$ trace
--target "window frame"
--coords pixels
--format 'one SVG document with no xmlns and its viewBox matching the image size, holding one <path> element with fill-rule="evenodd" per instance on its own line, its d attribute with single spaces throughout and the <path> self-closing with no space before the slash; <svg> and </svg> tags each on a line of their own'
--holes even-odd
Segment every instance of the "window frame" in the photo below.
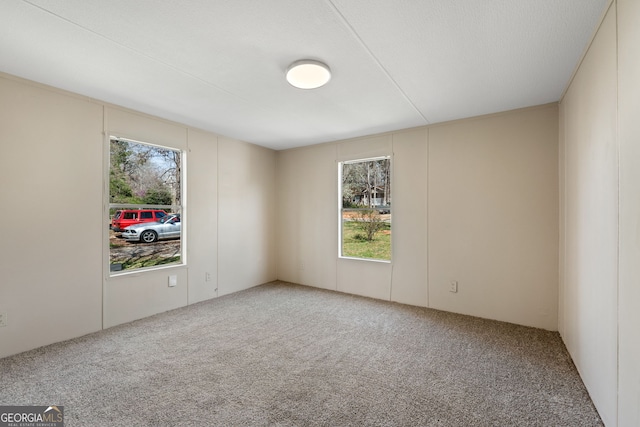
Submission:
<svg viewBox="0 0 640 427">
<path fill-rule="evenodd" d="M 125 136 L 118 132 L 105 132 L 104 189 L 104 219 L 103 224 L 107 224 L 105 232 L 105 245 L 104 243 L 106 278 L 113 278 L 128 275 L 136 275 L 143 272 L 177 268 L 183 268 L 187 266 L 186 217 L 186 202 L 187 186 L 186 182 L 187 172 L 187 154 L 185 149 L 143 141 Z M 174 204 L 115 203 L 111 203 L 110 175 L 111 171 L 111 144 L 113 139 L 179 153 L 180 183 L 180 203 Z M 179 213 L 181 225 L 179 243 L 180 241 L 179 260 L 174 262 L 158 265 L 117 270 L 112 269 L 110 258 L 111 254 L 110 235 L 110 230 L 112 218 L 111 212 L 119 210 L 151 210 L 163 209 L 168 214 L 173 213 Z M 157 218 L 154 213 L 154 220 Z"/>
<path fill-rule="evenodd" d="M 393 155 L 382 155 L 373 157 L 359 158 L 351 160 L 342 160 L 337 162 L 338 170 L 338 258 L 342 259 L 392 264 L 393 258 L 393 220 L 393 210 L 391 201 L 384 209 L 388 208 L 390 217 L 389 222 L 389 228 L 391 232 L 389 246 L 389 259 L 357 257 L 344 255 L 343 244 L 343 225 L 344 227 L 343 214 L 344 211 L 364 211 L 371 210 L 371 208 L 343 208 L 343 166 L 346 164 L 352 164 L 370 162 L 380 160 L 389 160 L 389 191 L 393 195 Z"/>
</svg>

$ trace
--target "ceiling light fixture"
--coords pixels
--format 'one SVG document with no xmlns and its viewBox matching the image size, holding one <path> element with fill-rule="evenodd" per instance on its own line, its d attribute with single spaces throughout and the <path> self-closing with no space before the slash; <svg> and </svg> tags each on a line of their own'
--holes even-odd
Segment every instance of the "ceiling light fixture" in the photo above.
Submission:
<svg viewBox="0 0 640 427">
<path fill-rule="evenodd" d="M 321 62 L 313 60 L 300 60 L 291 64 L 287 70 L 286 75 L 287 81 L 294 87 L 302 89 L 313 89 L 318 88 L 326 84 L 331 78 L 331 73 L 329 67 L 325 64 Z"/>
</svg>

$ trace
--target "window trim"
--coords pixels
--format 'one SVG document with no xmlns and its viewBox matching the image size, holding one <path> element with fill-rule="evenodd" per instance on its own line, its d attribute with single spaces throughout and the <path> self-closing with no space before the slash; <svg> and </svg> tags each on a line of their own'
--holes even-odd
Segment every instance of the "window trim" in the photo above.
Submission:
<svg viewBox="0 0 640 427">
<path fill-rule="evenodd" d="M 103 262 L 106 280 L 125 276 L 138 275 L 143 273 L 169 269 L 187 268 L 187 206 L 187 150 L 180 148 L 143 141 L 125 136 L 120 132 L 104 131 L 104 155 L 103 166 L 104 172 L 103 177 L 104 181 L 103 192 L 103 224 L 111 224 L 110 210 L 115 209 L 129 210 L 162 209 L 177 212 L 181 215 L 180 249 L 180 261 L 174 263 L 116 271 L 111 271 L 110 257 L 111 253 L 109 226 L 104 226 Z M 178 152 L 180 156 L 180 192 L 181 204 L 177 205 L 140 204 L 122 203 L 110 203 L 111 141 L 114 139 L 125 141 L 132 143 Z"/>
<path fill-rule="evenodd" d="M 367 258 L 347 256 L 343 255 L 343 211 L 345 210 L 342 206 L 343 202 L 342 193 L 343 195 L 343 165 L 348 164 L 353 164 L 381 160 L 389 160 L 390 182 L 391 194 L 394 195 L 393 186 L 393 156 L 391 154 L 379 156 L 348 160 L 337 161 L 338 173 L 338 207 L 337 211 L 338 215 L 338 259 L 392 264 L 393 260 L 393 250 L 394 244 L 393 233 L 391 233 L 390 250 L 390 259 Z M 348 208 L 347 210 L 368 210 L 368 208 Z M 389 211 L 392 216 L 393 210 L 392 203 L 389 207 Z M 391 231 L 393 228 L 393 218 L 390 222 Z"/>
</svg>

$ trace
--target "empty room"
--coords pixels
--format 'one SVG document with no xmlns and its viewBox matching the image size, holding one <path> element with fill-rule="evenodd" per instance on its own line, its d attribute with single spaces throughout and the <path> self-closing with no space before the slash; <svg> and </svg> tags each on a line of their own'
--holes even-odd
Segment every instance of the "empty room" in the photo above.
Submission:
<svg viewBox="0 0 640 427">
<path fill-rule="evenodd" d="M 7 0 L 0 2 L 0 199 L 4 204 L 0 266 L 0 425 L 130 426 L 640 426 L 640 2 L 636 0 L 359 0 L 189 1 Z"/>
</svg>

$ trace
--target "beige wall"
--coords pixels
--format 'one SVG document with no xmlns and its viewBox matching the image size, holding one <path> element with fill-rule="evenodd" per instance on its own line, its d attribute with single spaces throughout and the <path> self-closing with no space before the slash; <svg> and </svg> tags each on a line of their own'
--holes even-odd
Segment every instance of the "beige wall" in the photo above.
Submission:
<svg viewBox="0 0 640 427">
<path fill-rule="evenodd" d="M 429 128 L 429 231 L 429 307 L 552 330 L 557 330 L 558 218 L 558 116 L 556 104 L 476 119 L 435 126 Z M 458 281 L 459 293 L 451 293 L 448 288 L 451 280 Z"/>
<path fill-rule="evenodd" d="M 330 143 L 305 149 L 281 151 L 277 153 L 277 218 L 276 222 L 277 242 L 277 271 L 279 279 L 326 289 L 336 290 L 336 273 L 337 269 L 335 256 L 338 246 L 337 195 L 335 191 L 337 180 L 336 147 Z"/>
<path fill-rule="evenodd" d="M 618 30 L 618 117 L 620 164 L 620 225 L 619 304 L 619 326 L 618 337 L 619 353 L 618 418 L 620 427 L 640 426 L 640 218 L 640 45 L 640 3 L 636 0 L 617 0 Z"/>
<path fill-rule="evenodd" d="M 618 216 L 618 146 L 616 134 L 617 95 L 616 44 L 616 21 L 615 8 L 610 8 L 591 46 L 561 103 L 561 143 L 563 156 L 559 165 L 563 176 L 562 194 L 562 275 L 560 279 L 560 306 L 561 320 L 559 328 L 565 343 L 604 422 L 609 426 L 617 425 L 617 334 Z"/>
<path fill-rule="evenodd" d="M 3 232 L 0 256 L 0 311 L 8 314 L 8 326 L 0 329 L 0 357 L 96 331 L 108 327 L 270 281 L 275 279 L 274 223 L 275 153 L 269 150 L 122 109 L 9 76 L 0 75 L 0 139 L 3 153 L 0 157 L 0 199 L 4 201 L 11 223 Z M 176 266 L 109 277 L 107 243 L 107 209 L 103 195 L 108 183 L 102 174 L 107 166 L 105 134 L 113 134 L 185 150 L 187 155 L 186 242 L 187 266 Z M 178 276 L 178 286 L 170 288 L 167 283 L 169 274 Z"/>
<path fill-rule="evenodd" d="M 391 300 L 419 306 L 429 306 L 427 279 L 428 243 L 427 186 L 427 156 L 428 148 L 426 127 L 392 134 L 394 161 L 392 180 L 393 192 L 393 269 L 391 279 Z"/>
<path fill-rule="evenodd" d="M 218 286 L 217 282 L 218 270 L 217 256 L 218 252 L 218 139 L 215 135 L 200 131 L 188 129 L 187 177 L 187 190 L 188 218 L 187 231 L 188 235 L 187 260 L 189 266 L 188 273 L 188 303 L 190 304 L 209 299 L 217 296 Z"/>
<path fill-rule="evenodd" d="M 275 151 L 220 137 L 218 158 L 219 184 L 219 198 L 218 207 L 219 223 L 218 236 L 218 295 L 221 296 L 276 279 L 275 226 Z"/>
<path fill-rule="evenodd" d="M 280 279 L 419 306 L 425 306 L 555 330 L 557 326 L 557 282 L 558 254 L 557 105 L 539 107 L 442 125 L 278 152 L 278 206 L 282 213 L 278 218 L 278 275 Z M 338 258 L 338 200 L 337 165 L 339 161 L 376 156 L 393 153 L 393 231 L 391 264 Z M 459 280 L 459 293 L 448 292 L 450 280 Z"/>
<path fill-rule="evenodd" d="M 612 8 L 604 20 L 592 45 L 562 102 L 563 149 L 564 157 L 561 167 L 564 175 L 564 220 L 563 224 L 564 250 L 564 266 L 561 281 L 562 304 L 561 309 L 563 322 L 559 327 L 566 345 L 604 421 L 609 425 L 616 425 L 617 396 L 617 316 L 618 232 L 618 149 L 616 137 L 616 31 L 615 8 Z"/>
<path fill-rule="evenodd" d="M 613 2 L 600 27 L 561 104 L 561 126 L 560 130 L 562 187 L 561 195 L 562 213 L 562 266 L 560 280 L 560 332 L 598 410 L 607 426 L 631 427 L 640 425 L 640 335 L 637 330 L 640 323 L 640 261 L 640 146 L 638 142 L 640 135 L 640 82 L 640 62 L 639 39 L 640 3 L 634 0 L 620 0 Z"/>
<path fill-rule="evenodd" d="M 45 90 L 16 81 L 0 77 L 0 195 L 4 216 L 0 249 L 0 312 L 7 313 L 8 326 L 0 328 L 0 357 L 99 330 L 102 324 L 102 204 L 102 159 L 103 141 L 102 106 L 93 102 Z"/>
</svg>

